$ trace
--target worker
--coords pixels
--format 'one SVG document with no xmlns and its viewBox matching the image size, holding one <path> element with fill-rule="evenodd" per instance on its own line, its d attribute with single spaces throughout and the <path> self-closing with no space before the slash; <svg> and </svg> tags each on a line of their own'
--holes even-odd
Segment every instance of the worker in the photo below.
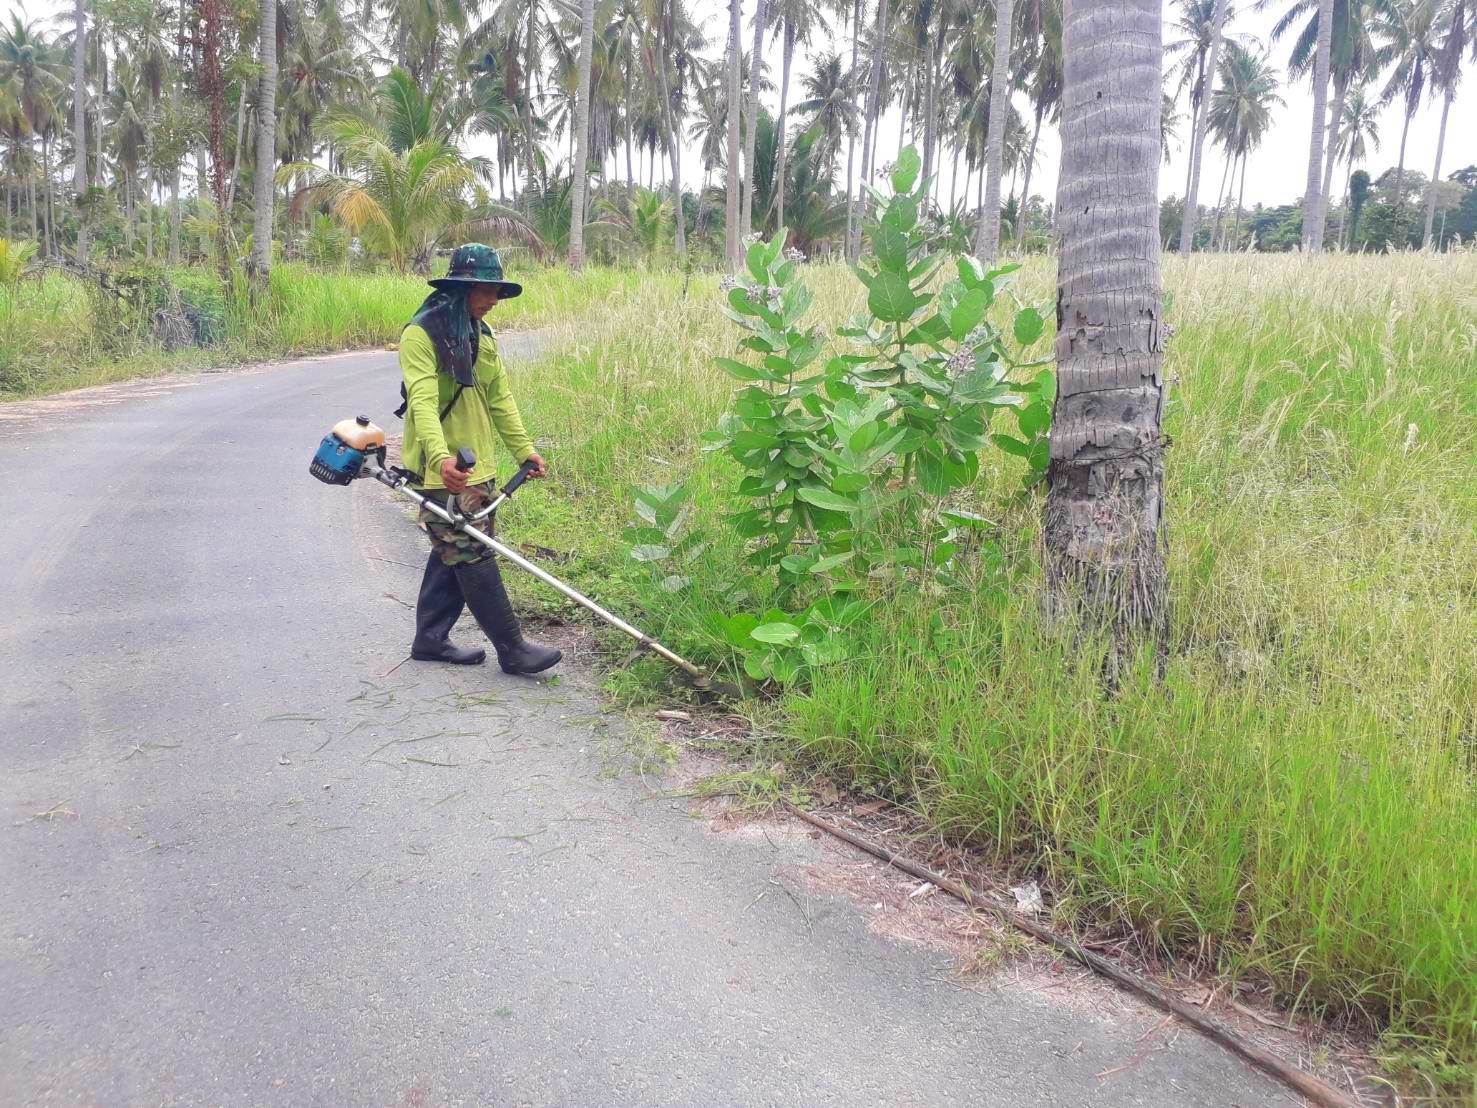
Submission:
<svg viewBox="0 0 1477 1108">
<path fill-rule="evenodd" d="M 531 463 L 531 477 L 544 478 L 547 469 L 523 425 L 492 333 L 482 318 L 501 301 L 521 295 L 522 285 L 506 280 L 496 251 L 475 242 L 455 249 L 446 277 L 430 280 L 433 290 L 403 330 L 399 350 L 404 392 L 402 462 L 420 492 L 444 505 L 454 496 L 462 513 L 474 514 L 493 498 L 498 438 L 517 463 Z M 419 517 L 432 542 L 416 607 L 416 629 L 410 656 L 414 659 L 472 665 L 486 661 L 484 649 L 455 645 L 448 636 L 466 605 L 496 651 L 501 668 L 508 674 L 533 675 L 559 663 L 562 651 L 524 639 L 492 552 L 424 509 Z M 466 446 L 475 453 L 476 464 L 468 473 L 457 469 L 457 452 Z"/>
</svg>

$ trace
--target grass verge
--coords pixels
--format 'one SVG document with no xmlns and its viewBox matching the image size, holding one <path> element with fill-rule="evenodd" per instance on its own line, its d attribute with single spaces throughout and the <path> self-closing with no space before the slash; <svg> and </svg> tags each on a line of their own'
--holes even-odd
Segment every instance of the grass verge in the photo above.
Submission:
<svg viewBox="0 0 1477 1108">
<path fill-rule="evenodd" d="M 1477 371 L 1477 254 L 1386 258 L 1208 257 L 1166 264 L 1171 323 L 1168 488 L 1174 623 L 1173 657 L 1162 685 L 1144 670 L 1111 701 L 1101 695 L 1093 650 L 1070 650 L 1040 627 L 1034 606 L 1039 504 L 998 514 L 1018 472 L 1008 457 L 988 463 L 975 490 L 981 511 L 1001 521 L 1007 565 L 978 572 L 970 593 L 937 600 L 883 593 L 856 657 L 781 700 L 788 755 L 911 805 L 941 829 L 1049 882 L 1086 920 L 1134 932 L 1147 946 L 1192 956 L 1221 972 L 1273 982 L 1289 1004 L 1383 1032 L 1387 1062 L 1470 1098 L 1477 1073 Z M 562 354 L 516 374 L 520 402 L 556 469 L 559 496 L 527 495 L 505 513 L 508 533 L 574 555 L 560 572 L 677 648 L 716 663 L 728 660 L 712 622 L 711 585 L 733 580 L 739 547 L 720 525 L 737 475 L 723 458 L 699 453 L 697 433 L 713 425 L 734 385 L 710 364 L 736 344 L 710 279 L 680 298 L 677 277 L 649 275 L 610 293 L 603 313 L 563 335 Z M 618 538 L 633 483 L 683 479 L 694 489 L 695 517 L 715 538 L 688 591 L 666 594 L 627 558 Z M 829 329 L 858 308 L 858 285 L 843 268 L 810 267 L 816 320 Z M 1022 271 L 1022 296 L 1048 298 L 1053 271 L 1041 260 Z"/>
<path fill-rule="evenodd" d="M 151 328 L 156 296 L 145 290 L 135 305 L 74 277 L 55 272 L 22 283 L 13 291 L 0 289 L 0 400 L 22 398 L 156 374 L 391 343 L 429 290 L 421 278 L 381 273 L 323 272 L 292 263 L 274 268 L 268 295 L 253 304 L 244 289 L 232 297 L 213 272 L 196 269 L 151 272 L 149 282 L 170 281 L 209 324 L 209 344 L 168 353 L 160 345 Z M 525 282 L 525 295 L 498 306 L 495 325 L 511 331 L 541 327 L 554 320 L 585 315 L 597 298 L 635 283 L 634 273 L 595 267 L 574 278 L 565 270 L 534 270 L 516 275 Z"/>
</svg>

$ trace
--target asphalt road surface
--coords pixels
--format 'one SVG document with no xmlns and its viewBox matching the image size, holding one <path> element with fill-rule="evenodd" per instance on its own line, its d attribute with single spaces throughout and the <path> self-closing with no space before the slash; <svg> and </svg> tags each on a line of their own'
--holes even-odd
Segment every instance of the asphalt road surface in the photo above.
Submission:
<svg viewBox="0 0 1477 1108">
<path fill-rule="evenodd" d="M 0 410 L 0 1105 L 473 1105 L 1258 1105 L 1291 1103 L 1279 1088 L 1192 1034 L 1153 1034 L 1160 1017 L 1129 1004 L 1080 1004 L 1060 990 L 1025 991 L 987 977 L 961 987 L 946 953 L 877 936 L 853 901 L 797 887 L 790 876 L 831 849 L 803 834 L 719 835 L 638 777 L 607 772 L 620 728 L 600 720 L 587 677 L 569 671 L 558 685 L 505 677 L 494 666 L 466 669 L 405 662 L 424 542 L 403 508 L 377 485 L 329 488 L 305 473 L 312 450 L 333 421 L 360 412 L 388 416 L 398 390 L 394 355 L 378 351 L 91 391 Z"/>
</svg>

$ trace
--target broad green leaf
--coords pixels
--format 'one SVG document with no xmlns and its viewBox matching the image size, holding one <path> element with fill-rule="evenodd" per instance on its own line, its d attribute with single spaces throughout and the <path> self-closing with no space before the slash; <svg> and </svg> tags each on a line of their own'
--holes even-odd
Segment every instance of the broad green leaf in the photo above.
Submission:
<svg viewBox="0 0 1477 1108">
<path fill-rule="evenodd" d="M 802 667 L 802 658 L 797 652 L 772 652 L 766 660 L 776 681 L 782 684 L 791 684 L 798 678 Z"/>
<path fill-rule="evenodd" d="M 756 681 L 762 681 L 770 676 L 769 667 L 769 655 L 763 655 L 756 652 L 746 654 L 743 661 L 744 669 L 747 676 Z"/>
<path fill-rule="evenodd" d="M 670 552 L 666 546 L 655 544 L 645 544 L 636 546 L 631 549 L 631 557 L 635 560 L 645 562 L 659 561 L 666 558 Z"/>
<path fill-rule="evenodd" d="M 994 434 L 990 438 L 999 448 L 1010 454 L 1024 458 L 1030 457 L 1031 445 L 1006 434 Z"/>
<path fill-rule="evenodd" d="M 875 275 L 864 269 L 860 265 L 853 263 L 850 267 L 857 278 L 865 286 L 870 288 L 876 278 Z M 858 323 L 839 329 L 837 333 L 850 337 L 863 337 L 866 333 L 866 327 Z"/>
<path fill-rule="evenodd" d="M 735 435 L 733 441 L 735 448 L 744 451 L 773 449 L 781 445 L 781 439 L 774 435 L 754 430 L 742 430 Z"/>
<path fill-rule="evenodd" d="M 1050 410 L 1045 404 L 1033 403 L 1017 411 L 1017 419 L 1019 428 L 1023 435 L 1033 437 L 1046 429 L 1050 422 Z"/>
<path fill-rule="evenodd" d="M 760 642 L 783 645 L 796 641 L 800 636 L 800 628 L 789 622 L 772 622 L 757 626 L 750 633 L 751 638 Z"/>
<path fill-rule="evenodd" d="M 856 501 L 825 488 L 803 487 L 796 494 L 800 499 L 821 508 L 835 511 L 848 512 L 857 510 L 859 506 Z"/>
<path fill-rule="evenodd" d="M 843 473 L 835 476 L 830 483 L 834 491 L 844 494 L 858 493 L 867 488 L 871 481 L 865 474 L 855 473 Z"/>
<path fill-rule="evenodd" d="M 728 294 L 728 302 L 734 310 L 744 316 L 756 316 L 761 314 L 761 309 L 754 302 L 749 295 L 747 288 L 739 287 L 730 290 Z"/>
<path fill-rule="evenodd" d="M 738 613 L 723 620 L 723 632 L 726 639 L 732 644 L 739 647 L 747 647 L 751 644 L 750 633 L 758 624 L 758 618 L 748 613 Z"/>
<path fill-rule="evenodd" d="M 746 264 L 754 279 L 761 284 L 767 284 L 769 276 L 769 252 L 766 244 L 758 241 L 749 246 L 746 255 Z"/>
<path fill-rule="evenodd" d="M 873 420 L 860 425 L 850 436 L 847 444 L 852 451 L 858 454 L 865 453 L 876 440 L 882 429 L 881 425 Z"/>
<path fill-rule="evenodd" d="M 910 144 L 901 151 L 891 175 L 891 185 L 896 193 L 907 193 L 911 191 L 921 170 L 922 162 L 916 147 Z"/>
<path fill-rule="evenodd" d="M 901 322 L 909 319 L 917 306 L 917 300 L 904 277 L 890 271 L 884 271 L 877 276 L 869 292 L 868 305 L 874 316 L 883 322 Z"/>
<path fill-rule="evenodd" d="M 813 555 L 792 554 L 781 558 L 780 565 L 789 572 L 797 575 L 807 572 L 817 560 Z"/>
<path fill-rule="evenodd" d="M 989 299 L 981 288 L 973 288 L 964 293 L 950 313 L 948 321 L 951 334 L 956 341 L 962 341 L 981 321 L 989 305 Z"/>
<path fill-rule="evenodd" d="M 907 237 L 903 232 L 887 223 L 880 223 L 874 229 L 872 237 L 874 250 L 879 263 L 886 270 L 905 275 L 908 268 L 908 253 L 909 245 Z"/>
<path fill-rule="evenodd" d="M 843 564 L 854 556 L 855 551 L 847 551 L 842 553 L 821 558 L 808 567 L 811 574 L 823 574 Z"/>
<path fill-rule="evenodd" d="M 1048 467 L 1050 460 L 1050 440 L 1044 437 L 1038 439 L 1032 444 L 1027 459 L 1033 470 L 1044 472 Z"/>
<path fill-rule="evenodd" d="M 1041 335 L 1044 329 L 1044 321 L 1039 311 L 1032 307 L 1027 307 L 1022 309 L 1016 314 L 1013 326 L 1013 332 L 1016 339 L 1022 346 L 1028 346 L 1035 342 Z"/>
<path fill-rule="evenodd" d="M 741 380 L 771 380 L 772 376 L 763 370 L 745 364 L 734 359 L 723 357 L 716 357 L 714 361 L 716 365 L 730 375 Z"/>
<path fill-rule="evenodd" d="M 971 256 L 963 255 L 958 258 L 957 267 L 961 282 L 969 289 L 980 287 L 983 281 L 983 271 L 978 261 Z"/>
<path fill-rule="evenodd" d="M 974 513 L 956 509 L 941 512 L 942 518 L 958 526 L 974 529 L 982 529 L 996 526 L 993 522 L 985 517 Z"/>
<path fill-rule="evenodd" d="M 992 399 L 1002 392 L 1004 387 L 990 370 L 977 368 L 967 373 L 959 379 L 955 387 L 956 395 L 961 399 L 972 402 L 979 402 Z"/>
<path fill-rule="evenodd" d="M 1056 395 L 1056 376 L 1050 369 L 1045 369 L 1036 374 L 1034 381 L 1038 386 L 1039 394 L 1044 402 L 1049 405 L 1053 403 Z"/>
</svg>

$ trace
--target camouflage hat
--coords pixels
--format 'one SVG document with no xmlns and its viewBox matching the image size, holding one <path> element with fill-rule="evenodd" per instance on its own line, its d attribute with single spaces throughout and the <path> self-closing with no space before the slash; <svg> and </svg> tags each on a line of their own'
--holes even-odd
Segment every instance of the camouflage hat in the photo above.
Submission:
<svg viewBox="0 0 1477 1108">
<path fill-rule="evenodd" d="M 523 290 L 520 284 L 504 280 L 503 268 L 498 255 L 494 250 L 480 243 L 470 243 L 458 247 L 452 254 L 447 275 L 442 278 L 429 280 L 429 284 L 437 288 L 445 288 L 459 285 L 488 284 L 496 286 L 501 299 L 508 299 L 520 296 Z"/>
</svg>

